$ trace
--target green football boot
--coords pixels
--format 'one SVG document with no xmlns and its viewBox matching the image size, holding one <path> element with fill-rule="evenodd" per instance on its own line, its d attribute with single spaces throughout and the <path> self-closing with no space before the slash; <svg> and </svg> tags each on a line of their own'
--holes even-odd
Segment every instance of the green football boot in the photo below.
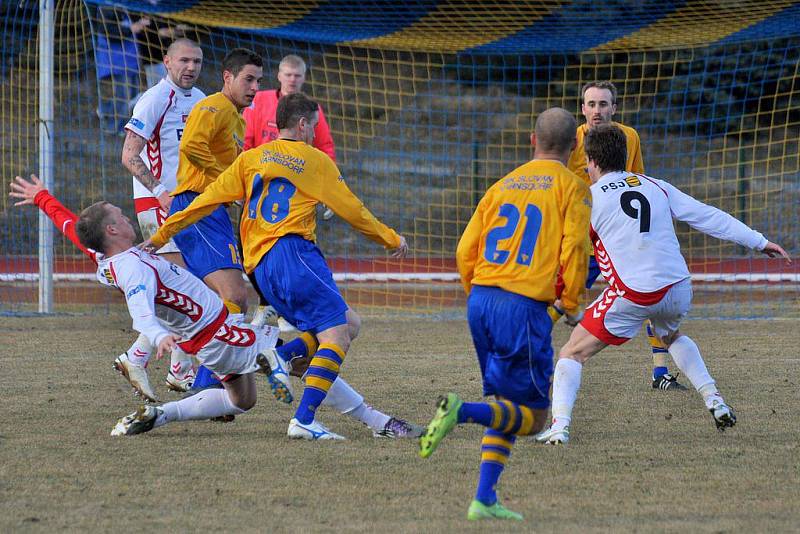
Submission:
<svg viewBox="0 0 800 534">
<path fill-rule="evenodd" d="M 458 412 L 463 402 L 455 393 L 449 393 L 445 396 L 440 398 L 437 404 L 437 412 L 429 424 L 425 432 L 420 438 L 420 446 L 419 455 L 423 458 L 427 458 L 435 451 L 439 444 L 446 435 L 450 433 L 457 423 Z"/>
<path fill-rule="evenodd" d="M 496 519 L 521 521 L 524 519 L 522 515 L 507 509 L 497 502 L 490 506 L 484 504 L 477 500 L 473 500 L 470 505 L 468 510 L 467 519 L 472 521 L 486 519 Z"/>
</svg>

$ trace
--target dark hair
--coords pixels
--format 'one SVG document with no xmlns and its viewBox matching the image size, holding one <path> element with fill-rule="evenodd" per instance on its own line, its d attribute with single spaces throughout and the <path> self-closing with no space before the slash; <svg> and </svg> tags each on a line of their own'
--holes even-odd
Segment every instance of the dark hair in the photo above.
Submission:
<svg viewBox="0 0 800 534">
<path fill-rule="evenodd" d="M 81 213 L 76 225 L 76 232 L 79 240 L 84 246 L 97 252 L 105 253 L 105 231 L 106 221 L 109 215 L 107 207 L 109 202 L 103 201 L 95 203 L 84 209 Z"/>
<path fill-rule="evenodd" d="M 626 136 L 620 128 L 612 124 L 600 124 L 589 130 L 585 137 L 584 144 L 587 159 L 593 162 L 603 172 L 625 171 L 627 158 L 627 143 Z"/>
<path fill-rule="evenodd" d="M 257 54 L 251 50 L 243 48 L 236 48 L 227 53 L 222 62 L 223 71 L 229 71 L 234 77 L 237 76 L 246 65 L 253 65 L 257 67 L 263 67 L 263 60 L 260 55 Z"/>
<path fill-rule="evenodd" d="M 583 101 L 585 94 L 588 89 L 593 88 L 604 89 L 610 91 L 612 98 L 611 104 L 615 104 L 617 99 L 617 90 L 613 83 L 609 81 L 592 81 L 584 85 L 581 91 L 581 100 Z"/>
<path fill-rule="evenodd" d="M 279 101 L 276 112 L 276 123 L 279 130 L 296 127 L 301 117 L 309 121 L 318 110 L 319 106 L 316 102 L 312 100 L 303 93 L 292 93 L 294 94 L 282 96 Z"/>
</svg>

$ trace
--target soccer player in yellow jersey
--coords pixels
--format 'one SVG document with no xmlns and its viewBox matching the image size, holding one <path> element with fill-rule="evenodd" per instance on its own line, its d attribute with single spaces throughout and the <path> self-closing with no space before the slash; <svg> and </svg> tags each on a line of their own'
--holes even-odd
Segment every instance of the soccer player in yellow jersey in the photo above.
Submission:
<svg viewBox="0 0 800 534">
<path fill-rule="evenodd" d="M 580 311 L 579 300 L 587 274 L 587 253 L 585 242 L 589 229 L 591 202 L 589 187 L 565 166 L 571 149 L 575 146 L 576 121 L 571 114 L 560 108 L 550 108 L 537 117 L 533 136 L 534 159 L 511 172 L 492 186 L 479 203 L 457 246 L 457 263 L 462 282 L 468 294 L 468 320 L 483 380 L 483 395 L 496 397 L 496 401 L 477 403 L 463 402 L 454 392 L 440 399 L 436 414 L 420 441 L 420 455 L 427 458 L 456 424 L 475 423 L 487 427 L 481 443 L 481 460 L 478 488 L 467 514 L 469 520 L 489 518 L 522 520 L 522 516 L 505 508 L 498 502 L 495 489 L 517 435 L 537 434 L 544 426 L 550 402 L 549 391 L 553 372 L 552 323 L 546 308 L 556 299 L 555 284 L 558 271 L 562 272 L 564 287 L 559 304 L 571 322 L 577 322 Z"/>
<path fill-rule="evenodd" d="M 327 155 L 311 146 L 318 117 L 318 104 L 300 92 L 280 98 L 275 118 L 280 132 L 277 139 L 244 153 L 183 211 L 170 217 L 145 246 L 157 247 L 183 228 L 214 211 L 220 205 L 234 200 L 245 199 L 240 227 L 245 271 L 254 274 L 259 289 L 280 314 L 301 330 L 313 333 L 319 344 L 306 373 L 306 388 L 288 430 L 289 437 L 313 440 L 324 439 L 342 439 L 315 420 L 315 413 L 337 376 L 351 342 L 358 334 L 360 319 L 342 298 L 321 252 L 315 243 L 316 205 L 321 201 L 365 236 L 391 250 L 394 257 L 404 257 L 408 250 L 406 240 L 374 217 L 348 188 L 335 164 Z"/>
<path fill-rule="evenodd" d="M 587 185 L 591 185 L 587 169 L 587 163 L 584 148 L 584 139 L 589 130 L 601 124 L 613 124 L 620 128 L 626 137 L 627 153 L 626 170 L 635 173 L 645 173 L 639 136 L 634 128 L 611 121 L 616 111 L 617 89 L 610 81 L 592 81 L 582 87 L 582 103 L 581 110 L 587 122 L 577 129 L 577 147 L 571 152 L 568 164 L 569 169 L 583 179 Z M 650 321 L 645 324 L 648 340 L 652 350 L 653 364 L 652 387 L 656 389 L 674 391 L 688 389 L 677 381 L 677 376 L 669 374 L 668 363 L 668 351 L 664 343 L 654 335 Z M 599 268 L 593 254 L 590 256 L 589 273 L 586 283 L 586 289 L 590 288 L 600 273 Z"/>
<path fill-rule="evenodd" d="M 245 126 L 241 111 L 250 105 L 257 90 L 263 73 L 261 57 L 247 49 L 238 48 L 229 52 L 223 60 L 223 89 L 199 101 L 189 113 L 180 143 L 177 182 L 170 210 L 171 215 L 183 210 L 217 178 L 236 158 L 242 150 Z M 233 228 L 225 206 L 220 205 L 209 216 L 175 235 L 174 239 L 190 272 L 199 278 L 220 295 L 231 313 L 245 313 L 247 305 L 247 292 L 242 276 L 242 269 Z"/>
</svg>

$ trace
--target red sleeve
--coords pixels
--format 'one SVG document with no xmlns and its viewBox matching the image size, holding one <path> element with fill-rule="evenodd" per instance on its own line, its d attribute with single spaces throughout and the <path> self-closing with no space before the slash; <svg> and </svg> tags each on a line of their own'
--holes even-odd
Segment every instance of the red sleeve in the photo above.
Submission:
<svg viewBox="0 0 800 534">
<path fill-rule="evenodd" d="M 246 124 L 244 141 L 243 150 L 248 150 L 257 146 L 255 142 L 255 133 L 257 129 L 255 124 L 256 116 L 256 111 L 255 106 L 257 101 L 258 93 L 252 105 L 243 110 L 243 117 Z"/>
<path fill-rule="evenodd" d="M 49 217 L 57 228 L 85 254 L 90 257 L 94 263 L 97 263 L 96 253 L 85 247 L 81 244 L 76 234 L 75 227 L 78 217 L 61 203 L 52 195 L 46 190 L 41 190 L 34 198 L 35 205 Z"/>
<path fill-rule="evenodd" d="M 319 116 L 318 123 L 315 129 L 315 137 L 313 145 L 316 148 L 324 152 L 335 162 L 336 160 L 334 143 L 331 135 L 329 126 L 325 118 L 322 107 L 319 105 Z"/>
</svg>

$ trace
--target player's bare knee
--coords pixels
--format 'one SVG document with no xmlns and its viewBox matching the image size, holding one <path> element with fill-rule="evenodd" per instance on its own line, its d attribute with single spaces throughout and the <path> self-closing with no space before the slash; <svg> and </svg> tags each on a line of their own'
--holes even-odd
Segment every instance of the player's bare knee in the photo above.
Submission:
<svg viewBox="0 0 800 534">
<path fill-rule="evenodd" d="M 306 356 L 295 358 L 291 360 L 291 366 L 290 375 L 297 377 L 302 377 L 308 368 L 310 362 L 313 355 Z"/>
<path fill-rule="evenodd" d="M 232 293 L 230 300 L 237 305 L 241 309 L 241 313 L 246 313 L 248 308 L 247 299 L 247 293 L 245 287 L 237 288 L 230 292 Z"/>
<path fill-rule="evenodd" d="M 320 345 L 329 344 L 334 344 L 345 353 L 348 351 L 351 341 L 349 324 L 345 323 L 327 329 L 318 333 L 316 337 Z"/>
<path fill-rule="evenodd" d="M 576 361 L 582 364 L 586 362 L 591 355 L 586 352 L 581 350 L 580 347 L 575 346 L 568 343 L 563 346 L 559 352 L 558 359 L 568 359 Z"/>
<path fill-rule="evenodd" d="M 228 389 L 229 398 L 231 403 L 237 408 L 244 411 L 247 411 L 255 405 L 257 400 L 256 389 L 248 387 L 249 386 L 242 381 L 233 388 Z M 243 380 L 242 376 L 237 380 Z"/>
<path fill-rule="evenodd" d="M 345 354 L 349 350 L 351 339 L 348 332 L 346 332 L 346 335 L 338 337 L 334 342 Z"/>
<path fill-rule="evenodd" d="M 354 311 L 349 308 L 346 315 L 348 330 L 350 341 L 354 340 L 358 335 L 360 331 L 361 325 L 361 319 L 359 315 Z"/>
<path fill-rule="evenodd" d="M 256 405 L 257 399 L 255 395 L 249 396 L 249 395 L 237 400 L 238 401 L 233 403 L 236 407 L 244 411 L 248 411 Z"/>
</svg>

